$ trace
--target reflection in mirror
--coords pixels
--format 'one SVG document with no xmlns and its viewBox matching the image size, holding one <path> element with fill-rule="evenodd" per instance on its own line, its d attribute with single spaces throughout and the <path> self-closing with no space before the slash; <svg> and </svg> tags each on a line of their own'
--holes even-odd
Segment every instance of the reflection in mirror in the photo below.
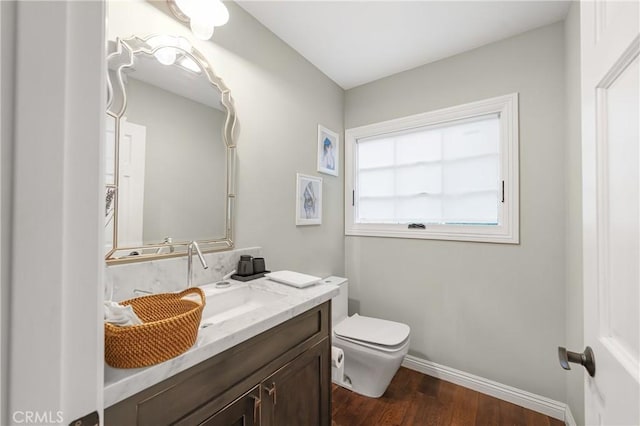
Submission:
<svg viewBox="0 0 640 426">
<path fill-rule="evenodd" d="M 235 115 L 229 91 L 213 72 L 205 59 L 182 38 L 165 36 L 116 40 L 116 51 L 109 55 L 109 85 L 107 131 L 106 200 L 112 199 L 112 213 L 106 212 L 107 260 L 138 260 L 184 254 L 189 241 L 198 241 L 206 251 L 232 248 L 233 164 L 235 160 L 235 145 L 232 137 Z"/>
<path fill-rule="evenodd" d="M 104 251 L 106 255 L 114 248 L 114 243 L 113 239 L 115 230 L 115 194 L 116 190 L 115 173 L 115 147 L 116 141 L 115 134 L 116 120 L 114 116 L 107 114 L 106 119 L 106 127 L 105 180 L 105 247 Z"/>
</svg>

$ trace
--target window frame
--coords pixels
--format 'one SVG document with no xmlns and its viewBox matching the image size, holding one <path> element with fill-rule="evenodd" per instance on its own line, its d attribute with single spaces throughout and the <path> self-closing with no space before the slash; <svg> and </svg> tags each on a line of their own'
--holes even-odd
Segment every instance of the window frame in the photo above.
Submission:
<svg viewBox="0 0 640 426">
<path fill-rule="evenodd" d="M 519 244 L 519 128 L 518 93 L 511 94 L 381 122 L 348 129 L 345 130 L 345 236 L 364 236 L 485 242 L 496 243 Z M 504 201 L 498 211 L 498 225 L 467 225 L 425 224 L 425 229 L 409 229 L 407 224 L 364 223 L 356 223 L 357 206 L 354 204 L 357 199 L 356 175 L 357 171 L 356 145 L 358 140 L 427 126 L 440 125 L 449 122 L 468 119 L 494 113 L 500 114 L 500 178 L 504 183 Z"/>
</svg>

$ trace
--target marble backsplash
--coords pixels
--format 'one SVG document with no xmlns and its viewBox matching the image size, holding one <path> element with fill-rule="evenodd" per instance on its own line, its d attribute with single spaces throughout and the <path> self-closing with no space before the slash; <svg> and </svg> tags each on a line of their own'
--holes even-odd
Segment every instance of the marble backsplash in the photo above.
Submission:
<svg viewBox="0 0 640 426">
<path fill-rule="evenodd" d="M 144 294 L 136 294 L 134 290 L 155 293 L 178 291 L 187 288 L 187 256 L 183 257 L 116 265 L 106 266 L 105 277 L 105 300 L 119 301 L 139 296 Z M 221 252 L 208 253 L 204 255 L 209 269 L 203 269 L 196 255 L 193 260 L 193 285 L 196 286 L 218 281 L 224 276 L 236 269 L 240 256 L 246 254 L 256 257 L 261 255 L 261 247 L 253 247 Z M 269 268 L 267 258 L 267 269 Z"/>
</svg>

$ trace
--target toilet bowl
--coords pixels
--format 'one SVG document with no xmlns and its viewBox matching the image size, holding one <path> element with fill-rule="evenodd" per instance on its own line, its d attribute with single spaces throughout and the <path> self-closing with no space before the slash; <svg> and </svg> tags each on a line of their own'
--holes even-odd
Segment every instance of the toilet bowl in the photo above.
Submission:
<svg viewBox="0 0 640 426">
<path fill-rule="evenodd" d="M 410 328 L 406 324 L 358 315 L 348 317 L 347 313 L 348 295 L 348 279 L 339 277 L 330 277 L 322 281 L 339 286 L 339 294 L 332 299 L 332 345 L 344 351 L 344 375 L 341 380 L 334 377 L 334 383 L 365 396 L 376 398 L 382 396 L 399 368 L 408 351 L 410 336 Z"/>
</svg>

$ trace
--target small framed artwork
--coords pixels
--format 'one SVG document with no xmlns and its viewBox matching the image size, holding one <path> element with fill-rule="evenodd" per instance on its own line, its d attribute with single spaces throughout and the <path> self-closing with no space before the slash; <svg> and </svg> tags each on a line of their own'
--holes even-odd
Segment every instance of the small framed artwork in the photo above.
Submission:
<svg viewBox="0 0 640 426">
<path fill-rule="evenodd" d="M 105 190 L 105 216 L 108 220 L 107 219 L 107 223 L 113 215 L 114 211 L 116 190 L 115 186 L 111 185 L 106 185 Z"/>
<path fill-rule="evenodd" d="M 338 134 L 328 129 L 321 125 L 318 125 L 318 148 L 317 171 L 326 174 L 337 176 L 339 175 L 339 138 Z"/>
<path fill-rule="evenodd" d="M 297 173 L 296 198 L 296 225 L 320 225 L 322 218 L 322 178 Z"/>
</svg>

